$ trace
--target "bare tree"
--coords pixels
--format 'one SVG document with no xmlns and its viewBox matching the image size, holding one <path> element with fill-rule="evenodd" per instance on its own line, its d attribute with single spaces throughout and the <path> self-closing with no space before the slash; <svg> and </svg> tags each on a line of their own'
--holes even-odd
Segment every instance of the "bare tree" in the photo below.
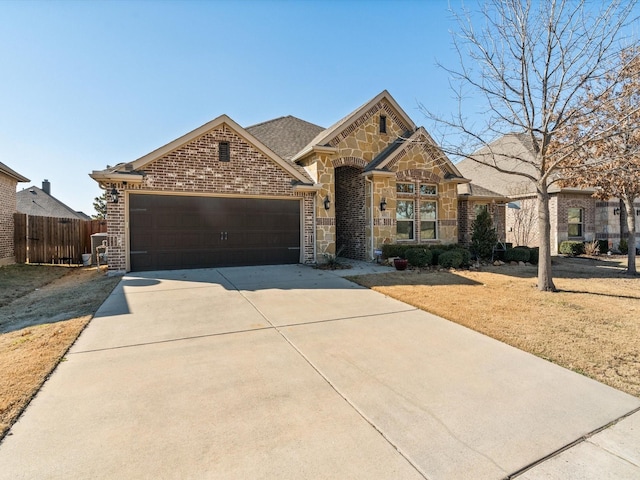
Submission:
<svg viewBox="0 0 640 480">
<path fill-rule="evenodd" d="M 636 1 L 589 2 L 585 0 L 488 0 L 480 12 L 455 14 L 460 30 L 454 34 L 454 44 L 459 60 L 459 68 L 442 67 L 449 73 L 459 104 L 458 112 L 448 117 L 436 115 L 421 105 L 421 110 L 437 124 L 434 131 L 440 133 L 440 146 L 449 154 L 472 159 L 504 173 L 511 173 L 527 179 L 535 185 L 538 208 L 538 235 L 540 243 L 540 259 L 538 267 L 538 290 L 555 291 L 551 268 L 550 235 L 549 187 L 559 179 L 558 173 L 571 153 L 570 145 L 561 150 L 549 148 L 555 136 L 579 111 L 574 107 L 592 81 L 601 78 L 606 73 L 612 57 L 619 51 L 618 38 L 631 13 Z M 506 168 L 497 162 L 490 146 L 493 140 L 512 131 L 526 136 L 534 155 L 523 157 L 514 154 L 512 160 L 524 168 Z M 477 109 L 481 114 L 480 120 L 469 118 L 462 107 Z M 481 147 L 486 152 L 482 155 L 470 156 Z"/>
<path fill-rule="evenodd" d="M 561 145 L 569 143 L 582 147 L 575 151 L 563 175 L 565 179 L 561 182 L 566 185 L 596 188 L 595 197 L 606 200 L 612 197 L 618 197 L 622 200 L 626 214 L 628 254 L 627 273 L 636 275 L 636 227 L 634 202 L 640 195 L 640 47 L 630 47 L 621 52 L 616 70 L 605 76 L 598 86 L 599 95 L 589 91 L 578 107 L 582 112 L 574 117 L 580 121 L 568 126 L 564 135 L 555 140 Z"/>
</svg>

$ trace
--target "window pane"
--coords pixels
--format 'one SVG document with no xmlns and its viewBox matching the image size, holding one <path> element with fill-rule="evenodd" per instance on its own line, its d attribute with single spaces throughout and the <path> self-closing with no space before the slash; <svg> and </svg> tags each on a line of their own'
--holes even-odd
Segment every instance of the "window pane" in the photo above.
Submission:
<svg viewBox="0 0 640 480">
<path fill-rule="evenodd" d="M 421 220 L 437 220 L 437 207 L 435 201 L 430 201 L 428 202 L 421 202 L 420 217 Z"/>
<path fill-rule="evenodd" d="M 396 236 L 397 240 L 412 240 L 414 237 L 413 227 L 414 223 L 413 221 L 397 221 L 397 234 Z"/>
<path fill-rule="evenodd" d="M 436 195 L 437 193 L 437 186 L 435 185 L 429 185 L 421 184 L 420 187 L 420 194 L 423 195 Z"/>
<path fill-rule="evenodd" d="M 568 226 L 568 236 L 571 237 L 581 237 L 582 235 L 582 225 L 580 224 L 574 224 L 570 223 Z"/>
<path fill-rule="evenodd" d="M 396 220 L 408 220 L 414 218 L 414 201 L 396 201 Z"/>
<path fill-rule="evenodd" d="M 411 183 L 397 183 L 396 186 L 396 191 L 399 193 L 407 193 L 411 194 L 415 193 L 415 185 Z"/>
<path fill-rule="evenodd" d="M 436 222 L 426 221 L 421 221 L 420 225 L 421 231 L 420 236 L 421 240 L 436 239 Z"/>
<path fill-rule="evenodd" d="M 474 207 L 475 216 L 477 217 L 482 211 L 488 211 L 488 205 L 486 204 L 475 204 Z"/>
<path fill-rule="evenodd" d="M 578 208 L 569 208 L 568 211 L 568 222 L 571 223 L 582 223 L 582 209 Z"/>
</svg>

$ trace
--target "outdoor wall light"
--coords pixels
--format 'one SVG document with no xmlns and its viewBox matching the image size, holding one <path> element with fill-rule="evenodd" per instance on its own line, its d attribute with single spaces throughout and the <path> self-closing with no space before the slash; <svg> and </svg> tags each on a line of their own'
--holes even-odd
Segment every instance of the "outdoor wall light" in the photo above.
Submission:
<svg viewBox="0 0 640 480">
<path fill-rule="evenodd" d="M 111 203 L 118 203 L 118 192 L 115 187 L 113 187 L 110 193 L 110 199 Z"/>
<path fill-rule="evenodd" d="M 380 210 L 385 212 L 387 203 L 385 197 L 384 196 L 381 200 L 380 205 Z"/>
<path fill-rule="evenodd" d="M 323 202 L 325 210 L 329 210 L 330 208 L 330 199 L 328 195 L 327 195 L 324 200 Z"/>
</svg>

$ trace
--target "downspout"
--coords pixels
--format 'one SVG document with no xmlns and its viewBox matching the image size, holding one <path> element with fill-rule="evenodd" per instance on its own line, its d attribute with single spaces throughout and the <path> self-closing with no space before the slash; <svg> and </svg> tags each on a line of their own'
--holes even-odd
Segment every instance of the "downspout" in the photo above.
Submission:
<svg viewBox="0 0 640 480">
<path fill-rule="evenodd" d="M 371 214 L 370 221 L 370 229 L 371 245 L 370 254 L 371 260 L 375 260 L 374 249 L 374 184 L 373 180 L 368 177 L 365 177 L 365 180 L 369 182 L 371 186 L 370 193 L 370 210 Z"/>
</svg>

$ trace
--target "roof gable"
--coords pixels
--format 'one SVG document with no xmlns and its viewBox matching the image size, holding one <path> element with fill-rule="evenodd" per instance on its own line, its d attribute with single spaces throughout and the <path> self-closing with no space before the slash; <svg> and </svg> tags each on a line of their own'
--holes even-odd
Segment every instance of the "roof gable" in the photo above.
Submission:
<svg viewBox="0 0 640 480">
<path fill-rule="evenodd" d="M 28 182 L 31 181 L 27 178 L 21 175 L 6 165 L 4 163 L 0 162 L 0 173 L 2 173 L 17 181 L 18 182 Z"/>
<path fill-rule="evenodd" d="M 108 169 L 92 172 L 91 177 L 98 181 L 117 181 L 122 176 L 142 169 L 150 163 L 161 158 L 195 140 L 199 137 L 223 126 L 227 127 L 274 163 L 280 167 L 301 183 L 310 183 L 311 181 L 301 169 L 284 160 L 254 136 L 226 115 L 221 115 L 213 120 L 132 162 L 120 164 Z"/>
<path fill-rule="evenodd" d="M 314 146 L 326 146 L 335 147 L 339 142 L 345 138 L 380 110 L 384 110 L 387 115 L 392 117 L 407 133 L 412 132 L 416 129 L 415 124 L 402 108 L 400 107 L 386 89 L 384 91 L 340 120 L 330 127 L 320 133 L 291 159 L 295 161 L 307 155 L 312 151 Z"/>
<path fill-rule="evenodd" d="M 436 144 L 424 127 L 419 127 L 409 138 L 403 139 L 399 139 L 392 143 L 388 149 L 367 166 L 367 170 L 372 170 L 387 169 L 396 163 L 401 158 L 408 153 L 410 149 L 417 146 L 421 148 L 426 156 L 441 170 L 443 175 L 462 178 L 463 176 L 456 167 Z"/>
</svg>

